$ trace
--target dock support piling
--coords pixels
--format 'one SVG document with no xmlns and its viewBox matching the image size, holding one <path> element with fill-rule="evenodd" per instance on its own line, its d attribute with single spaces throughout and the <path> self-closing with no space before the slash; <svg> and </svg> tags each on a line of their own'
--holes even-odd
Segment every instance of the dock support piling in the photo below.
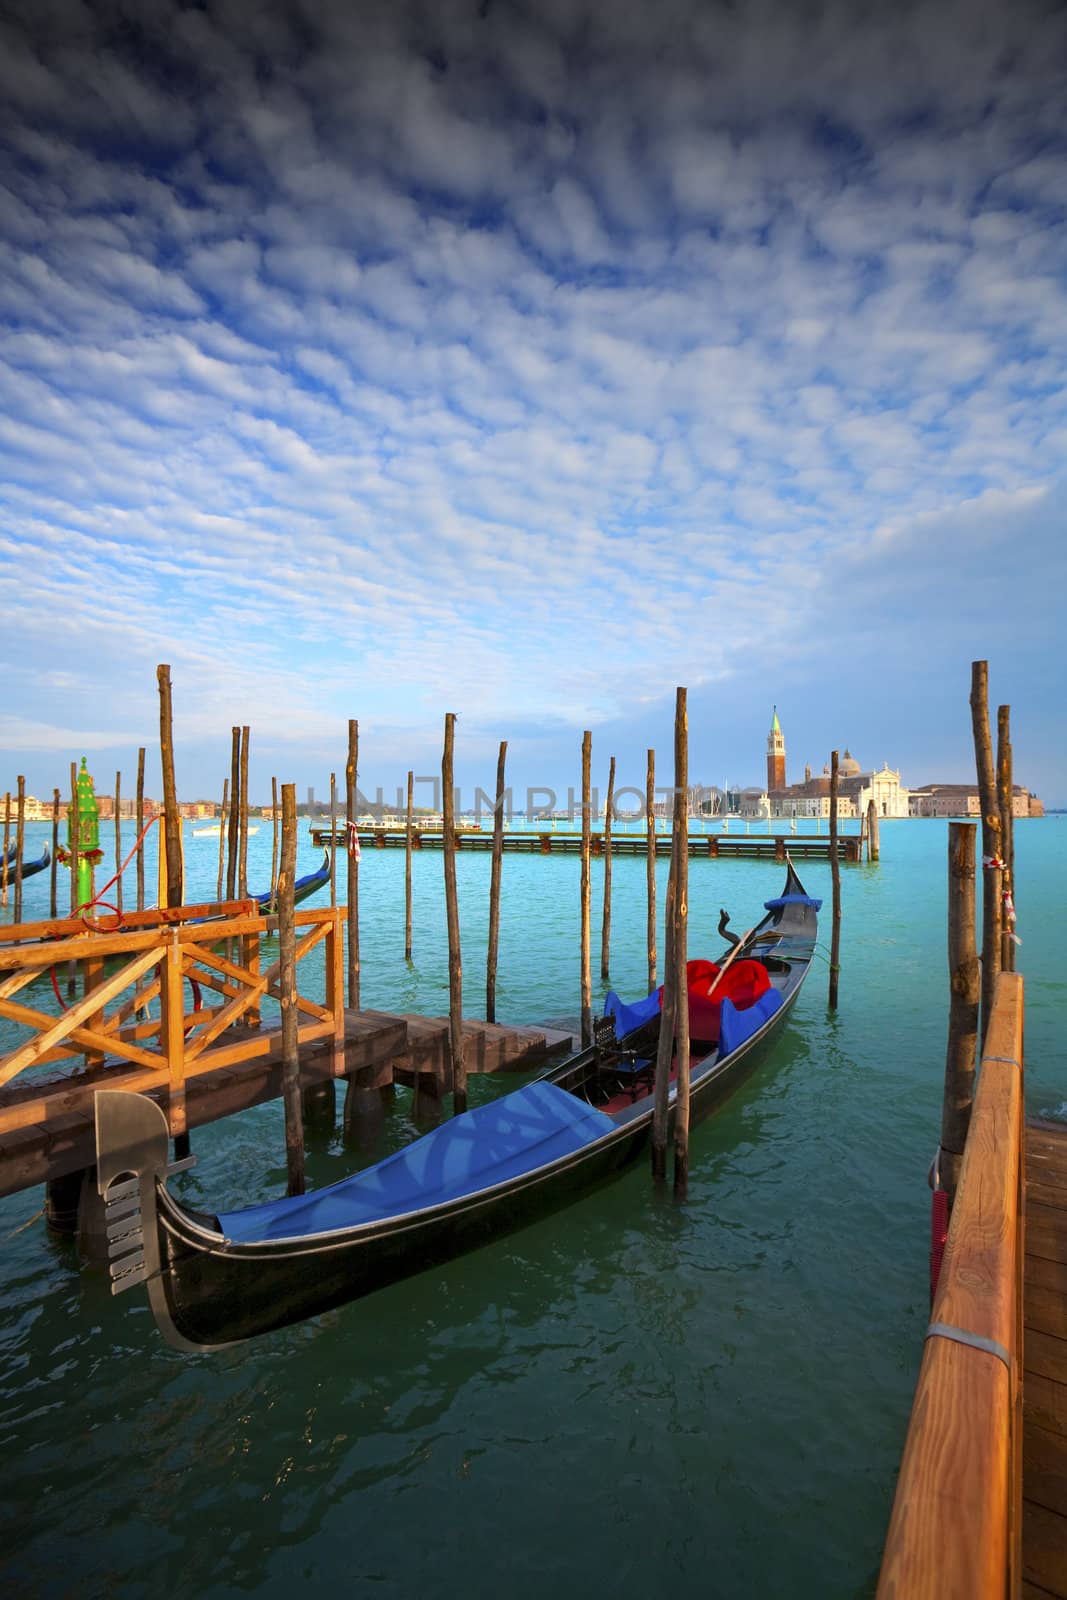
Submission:
<svg viewBox="0 0 1067 1600">
<path fill-rule="evenodd" d="M 333 909 L 337 904 L 336 863 L 337 803 L 337 793 L 336 774 L 331 771 L 330 778 L 330 904 Z"/>
<path fill-rule="evenodd" d="M 295 909 L 296 815 L 295 784 L 283 784 L 282 789 L 282 823 L 281 862 L 277 890 L 279 937 L 279 984 L 288 1194 L 304 1194 L 305 1185 L 304 1136 L 300 1086 L 295 938 Z"/>
<path fill-rule="evenodd" d="M 879 834 L 879 819 L 875 801 L 872 797 L 868 802 L 867 815 L 867 856 L 868 862 L 878 862 L 880 853 Z"/>
<path fill-rule="evenodd" d="M 601 977 L 605 982 L 609 979 L 611 918 L 612 856 L 611 832 L 613 816 L 616 758 L 612 755 L 609 766 L 609 776 L 604 818 L 603 850 L 604 856 L 603 909 L 601 952 Z"/>
<path fill-rule="evenodd" d="M 831 754 L 830 805 L 829 827 L 832 894 L 832 921 L 828 1001 L 830 1009 L 835 1011 L 838 1007 L 841 907 L 840 870 L 838 828 L 839 754 L 835 749 Z"/>
<path fill-rule="evenodd" d="M 359 847 L 356 830 L 357 814 L 358 740 L 358 720 L 350 719 L 348 723 L 348 752 L 346 766 L 347 915 L 348 919 L 348 1003 L 351 1008 L 358 1010 L 360 1006 L 360 962 L 358 896 Z"/>
<path fill-rule="evenodd" d="M 674 985 L 676 997 L 676 1109 L 674 1139 L 674 1188 L 677 1199 L 686 1199 L 688 1185 L 690 1041 L 687 974 L 688 856 L 688 741 L 687 690 L 680 686 L 676 691 L 673 866 L 677 882 L 674 912 Z"/>
<path fill-rule="evenodd" d="M 648 992 L 656 988 L 657 960 L 656 922 L 657 918 L 656 867 L 655 796 L 655 752 L 651 748 L 647 750 L 646 789 L 645 807 L 646 817 L 646 859 Z"/>
<path fill-rule="evenodd" d="M 654 1085 L 654 1103 L 651 1145 L 652 1177 L 657 1184 L 666 1180 L 670 1077 L 674 1046 L 677 990 L 674 979 L 675 965 L 674 932 L 676 921 L 677 884 L 672 853 L 665 900 L 663 980 L 663 991 Z"/>
<path fill-rule="evenodd" d="M 981 958 L 981 1022 L 980 1043 L 983 1050 L 993 1004 L 996 984 L 1001 968 L 1002 829 L 988 714 L 988 664 L 985 660 L 972 662 L 972 682 L 970 700 L 982 823 L 982 876 L 983 928 Z"/>
<path fill-rule="evenodd" d="M 6 907 L 8 903 L 8 893 L 9 873 L 8 856 L 10 845 L 11 819 L 11 796 L 9 790 L 5 795 L 5 799 L 3 847 L 3 857 L 0 863 L 0 906 Z"/>
<path fill-rule="evenodd" d="M 501 740 L 499 748 L 495 797 L 490 889 L 489 920 L 487 953 L 486 1018 L 488 1022 L 495 1022 L 495 1005 L 499 939 L 500 897 L 502 874 L 504 802 L 505 798 L 505 770 L 507 742 Z"/>
<path fill-rule="evenodd" d="M 271 782 L 272 788 L 272 820 L 273 828 L 271 874 L 270 880 L 271 896 L 270 903 L 272 911 L 277 911 L 277 891 L 279 848 L 279 825 L 278 782 L 276 776 L 272 776 Z"/>
<path fill-rule="evenodd" d="M 592 1042 L 591 961 L 590 939 L 591 933 L 591 871 L 590 867 L 591 849 L 591 730 L 583 733 L 582 756 L 582 803 L 580 896 L 581 902 L 580 1000 L 582 1047 L 588 1047 Z"/>
<path fill-rule="evenodd" d="M 955 1196 L 972 1109 L 976 1066 L 981 985 L 975 933 L 975 823 L 950 822 L 948 848 L 948 960 L 950 979 L 950 1003 L 939 1163 L 941 1187 L 947 1192 L 950 1210 Z"/>
<path fill-rule="evenodd" d="M 443 848 L 446 910 L 449 958 L 449 1037 L 453 1084 L 453 1108 L 456 1115 L 467 1110 L 467 1086 L 463 1044 L 462 1013 L 462 967 L 455 858 L 456 852 L 454 771 L 454 739 L 455 713 L 447 713 L 445 717 L 444 745 L 442 763 Z"/>
</svg>

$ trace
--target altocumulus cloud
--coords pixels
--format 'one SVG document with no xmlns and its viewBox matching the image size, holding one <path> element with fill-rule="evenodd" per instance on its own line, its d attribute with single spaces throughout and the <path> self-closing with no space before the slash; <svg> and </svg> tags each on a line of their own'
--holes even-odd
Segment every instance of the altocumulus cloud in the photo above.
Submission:
<svg viewBox="0 0 1067 1600">
<path fill-rule="evenodd" d="M 122 752 L 151 735 L 154 662 L 173 663 L 190 787 L 213 787 L 231 717 L 262 727 L 277 765 L 336 761 L 342 717 L 356 713 L 382 761 L 430 761 L 441 709 L 460 709 L 478 758 L 513 724 L 556 780 L 571 729 L 594 722 L 625 742 L 629 716 L 686 681 L 713 718 L 722 697 L 760 729 L 777 684 L 834 686 L 827 744 L 860 716 L 863 675 L 890 662 L 903 706 L 923 681 L 965 673 L 967 652 L 1010 658 L 1035 728 L 1063 680 L 1036 670 L 1052 636 L 1067 424 L 1064 171 L 1067 16 L 1055 5 L 640 4 L 263 4 L 14 0 L 0 26 L 0 354 L 5 666 L 12 706 L 0 740 L 40 788 L 53 781 L 49 753 L 71 743 Z M 885 721 L 906 762 L 908 715 Z M 1065 782 L 1053 765 L 1028 774 L 1046 787 Z"/>
</svg>

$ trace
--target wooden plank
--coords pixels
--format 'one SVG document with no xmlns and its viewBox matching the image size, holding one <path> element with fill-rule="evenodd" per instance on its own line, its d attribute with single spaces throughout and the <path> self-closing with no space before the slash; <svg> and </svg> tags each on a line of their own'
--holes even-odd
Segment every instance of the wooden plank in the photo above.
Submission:
<svg viewBox="0 0 1067 1600">
<path fill-rule="evenodd" d="M 1024 1288 L 1025 1320 L 1027 1329 L 1033 1329 L 1063 1339 L 1067 1339 L 1067 1302 L 1058 1291 L 1027 1284 Z"/>
<path fill-rule="evenodd" d="M 1023 1579 L 1057 1596 L 1067 1595 L 1067 1519 L 1043 1506 L 1026 1499 L 1023 1512 Z"/>
<path fill-rule="evenodd" d="M 1060 1213 L 1060 1226 L 1067 1224 L 1067 1183 L 1058 1182 L 1056 1173 L 1049 1173 L 1050 1181 L 1046 1181 L 1045 1174 L 1040 1169 L 1028 1179 L 1026 1189 L 1028 1210 L 1031 1204 L 1038 1204 L 1052 1209 Z"/>
<path fill-rule="evenodd" d="M 124 912 L 121 921 L 121 929 L 133 931 L 150 931 L 190 921 L 199 921 L 205 918 L 244 916 L 254 913 L 258 908 L 255 900 L 233 900 L 219 903 L 211 902 L 196 905 Z M 86 919 L 79 917 L 0 925 L 0 944 L 33 941 L 47 941 L 86 936 L 91 931 L 86 925 Z M 7 967 L 9 953 L 5 951 L 1 964 Z M 113 921 L 109 914 L 101 922 Z"/>
<path fill-rule="evenodd" d="M 1034 1425 L 1067 1436 L 1067 1383 L 1055 1381 L 1032 1370 L 1027 1367 L 1024 1390 L 1024 1411 L 1027 1427 Z"/>
<path fill-rule="evenodd" d="M 1028 1320 L 1025 1337 L 1025 1361 L 1026 1383 L 1030 1381 L 1032 1375 L 1038 1375 L 1058 1383 L 1067 1385 L 1067 1340 L 1032 1326 Z"/>
<path fill-rule="evenodd" d="M 1031 1421 L 1024 1431 L 1024 1492 L 1027 1500 L 1056 1512 L 1062 1517 L 1067 1515 L 1067 1439 L 1063 1435 Z"/>
<path fill-rule="evenodd" d="M 1025 1266 L 1025 1284 L 1029 1287 L 1050 1289 L 1067 1298 L 1067 1264 L 1055 1260 L 1037 1256 L 1032 1256 L 1027 1252 Z"/>
</svg>

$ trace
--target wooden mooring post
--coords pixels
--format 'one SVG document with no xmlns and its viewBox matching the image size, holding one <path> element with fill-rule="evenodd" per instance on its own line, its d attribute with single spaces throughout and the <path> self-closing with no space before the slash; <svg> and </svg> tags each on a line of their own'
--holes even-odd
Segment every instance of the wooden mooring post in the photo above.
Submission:
<svg viewBox="0 0 1067 1600">
<path fill-rule="evenodd" d="M 115 896 L 114 903 L 117 913 L 121 916 L 123 907 L 122 868 L 121 811 L 121 771 L 117 769 L 115 780 L 114 810 L 115 880 Z"/>
<path fill-rule="evenodd" d="M 655 752 L 650 747 L 647 751 L 646 786 L 646 877 L 647 899 L 647 947 L 648 989 L 650 993 L 656 986 L 657 964 L 657 935 L 656 848 L 655 815 Z"/>
<path fill-rule="evenodd" d="M 946 1191 L 950 1210 L 956 1194 L 973 1104 L 979 1021 L 980 979 L 975 930 L 975 823 L 950 822 L 948 848 L 948 960 L 950 980 L 950 1003 L 940 1146 L 938 1163 L 940 1187 Z"/>
<path fill-rule="evenodd" d="M 296 968 L 295 904 L 294 895 L 296 851 L 296 815 L 295 784 L 283 784 L 282 789 L 282 821 L 281 864 L 277 887 L 277 902 L 279 937 L 279 984 L 288 1194 L 304 1194 L 305 1176 L 303 1113 L 300 1086 Z"/>
<path fill-rule="evenodd" d="M 238 887 L 240 898 L 248 898 L 247 865 L 249 818 L 249 796 L 248 792 L 250 744 L 250 727 L 244 724 L 241 730 L 240 787 Z"/>
<path fill-rule="evenodd" d="M 348 723 L 348 752 L 346 766 L 347 915 L 348 925 L 347 967 L 348 1005 L 358 1011 L 360 1004 L 360 964 L 358 882 L 359 848 L 356 826 L 358 810 L 357 802 L 358 754 L 358 720 L 350 719 Z"/>
<path fill-rule="evenodd" d="M 970 702 L 982 823 L 983 932 L 981 954 L 981 1041 L 983 1048 L 992 1010 L 997 978 L 1001 969 L 1002 829 L 988 713 L 988 666 L 985 660 L 973 662 Z"/>
<path fill-rule="evenodd" d="M 137 837 L 136 872 L 136 907 L 138 911 L 144 911 L 145 893 L 144 806 L 145 748 L 141 746 L 138 751 L 138 759 L 135 802 Z"/>
<path fill-rule="evenodd" d="M 336 907 L 337 903 L 336 845 L 337 793 L 336 774 L 331 771 L 330 778 L 330 900 L 331 907 Z"/>
<path fill-rule="evenodd" d="M 502 740 L 499 747 L 495 794 L 489 906 L 489 920 L 487 950 L 486 1021 L 496 1023 L 495 1005 L 499 941 L 500 899 L 502 876 L 504 808 L 505 798 L 505 769 L 507 742 Z"/>
<path fill-rule="evenodd" d="M 160 703 L 160 741 L 164 812 L 164 839 L 159 848 L 165 852 L 166 874 L 166 903 L 168 907 L 178 907 L 184 903 L 183 869 L 180 832 L 181 826 L 177 799 L 173 745 L 172 696 L 169 665 L 163 664 L 157 667 L 157 675 Z"/>
<path fill-rule="evenodd" d="M 591 730 L 583 732 L 581 781 L 582 789 L 581 863 L 580 878 L 581 920 L 580 937 L 580 994 L 581 1038 L 583 1049 L 592 1043 L 591 970 L 591 865 Z"/>
<path fill-rule="evenodd" d="M 413 770 L 409 769 L 407 776 L 405 832 L 405 961 L 410 963 L 412 959 L 413 933 L 413 890 L 412 879 L 413 821 L 413 787 L 414 779 Z"/>
<path fill-rule="evenodd" d="M 841 900 L 838 829 L 839 753 L 835 749 L 831 754 L 830 805 L 829 829 L 830 837 L 830 856 L 832 891 L 832 921 L 828 1002 L 831 1009 L 836 1010 L 838 1005 L 840 946 Z"/>
<path fill-rule="evenodd" d="M 614 804 L 614 792 L 616 768 L 616 757 L 611 755 L 609 766 L 609 776 L 604 818 L 603 846 L 604 854 L 603 905 L 601 952 L 601 979 L 606 982 L 609 978 L 611 918 L 612 856 L 611 834 Z"/>
<path fill-rule="evenodd" d="M 467 1084 L 463 1045 L 462 1010 L 462 966 L 455 857 L 456 851 L 454 769 L 454 735 L 455 713 L 447 713 L 445 717 L 444 745 L 442 761 L 442 797 L 444 874 L 449 960 L 449 1036 L 453 1083 L 453 1107 L 456 1115 L 467 1110 Z"/>
<path fill-rule="evenodd" d="M 225 866 L 225 843 L 227 832 L 227 823 L 229 796 L 229 779 L 225 778 L 223 788 L 220 815 L 219 844 L 217 870 L 217 884 L 216 897 L 218 901 L 222 901 Z"/>
<path fill-rule="evenodd" d="M 1002 842 L 1001 853 L 1003 860 L 1001 906 L 1001 963 L 1003 971 L 1014 971 L 1016 967 L 1016 943 L 1015 932 L 1016 910 L 1014 900 L 1014 797 L 1012 748 L 1010 738 L 1010 705 L 998 706 L 997 779 Z"/>
<path fill-rule="evenodd" d="M 675 1024 L 676 1106 L 674 1137 L 674 1185 L 676 1197 L 684 1200 L 688 1189 L 690 1094 L 690 1041 L 687 970 L 688 862 L 688 742 L 687 689 L 680 687 L 676 691 L 674 829 L 672 868 L 676 876 L 673 943 L 676 1020 Z"/>
<path fill-rule="evenodd" d="M 14 881 L 14 919 L 17 924 L 22 921 L 23 895 L 23 870 L 25 835 L 25 777 L 19 774 L 17 782 L 16 839 L 16 851 Z"/>
<path fill-rule="evenodd" d="M 676 923 L 677 885 L 674 856 L 672 852 L 665 899 L 663 979 L 663 991 L 654 1083 L 654 1101 L 651 1144 L 651 1160 L 653 1180 L 660 1184 L 666 1180 L 669 1109 L 670 1074 L 673 1056 L 677 1006 L 677 986 L 675 981 L 676 953 L 674 938 Z"/>
<path fill-rule="evenodd" d="M 236 896 L 240 822 L 240 782 L 241 730 L 239 726 L 232 726 L 231 733 L 230 810 L 227 831 L 226 899 L 233 900 Z"/>
<path fill-rule="evenodd" d="M 866 823 L 867 845 L 867 856 L 868 862 L 878 862 L 880 854 L 879 821 L 876 803 L 872 796 L 868 803 Z"/>
<path fill-rule="evenodd" d="M 11 795 L 9 790 L 5 795 L 4 827 L 3 842 L 3 858 L 0 864 L 0 906 L 6 907 L 8 903 L 9 870 L 8 857 L 10 846 L 11 818 Z"/>
<path fill-rule="evenodd" d="M 272 911 L 277 909 L 279 857 L 279 823 L 278 782 L 276 776 L 272 776 L 271 782 L 272 788 L 272 826 L 273 824 L 271 875 L 270 879 L 271 897 L 270 903 Z"/>
<path fill-rule="evenodd" d="M 58 908 L 57 897 L 57 878 L 59 843 L 59 825 L 60 791 L 57 787 L 53 789 L 51 858 L 50 869 L 50 918 L 56 921 Z"/>
</svg>

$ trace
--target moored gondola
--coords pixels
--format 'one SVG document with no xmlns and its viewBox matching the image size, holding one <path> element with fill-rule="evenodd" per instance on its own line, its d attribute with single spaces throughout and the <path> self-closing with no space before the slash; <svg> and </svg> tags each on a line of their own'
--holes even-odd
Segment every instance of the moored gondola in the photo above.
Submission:
<svg viewBox="0 0 1067 1600">
<path fill-rule="evenodd" d="M 107 1207 L 114 1293 L 145 1281 L 155 1319 L 170 1344 L 188 1350 L 220 1347 L 313 1316 L 484 1244 L 562 1206 L 621 1171 L 640 1154 L 650 1135 L 661 998 L 658 991 L 630 1008 L 611 995 L 592 1044 L 525 1087 L 452 1119 L 392 1156 L 321 1191 L 212 1215 L 191 1212 L 168 1191 L 167 1178 L 190 1163 L 168 1166 L 167 1122 L 156 1103 L 142 1096 L 115 1091 L 96 1094 L 98 1185 Z M 785 1021 L 811 964 L 820 902 L 808 896 L 790 863 L 785 887 L 758 924 L 715 963 L 691 962 L 688 972 L 692 1045 L 690 1104 L 693 1121 L 709 1113 L 752 1070 Z"/>
</svg>

